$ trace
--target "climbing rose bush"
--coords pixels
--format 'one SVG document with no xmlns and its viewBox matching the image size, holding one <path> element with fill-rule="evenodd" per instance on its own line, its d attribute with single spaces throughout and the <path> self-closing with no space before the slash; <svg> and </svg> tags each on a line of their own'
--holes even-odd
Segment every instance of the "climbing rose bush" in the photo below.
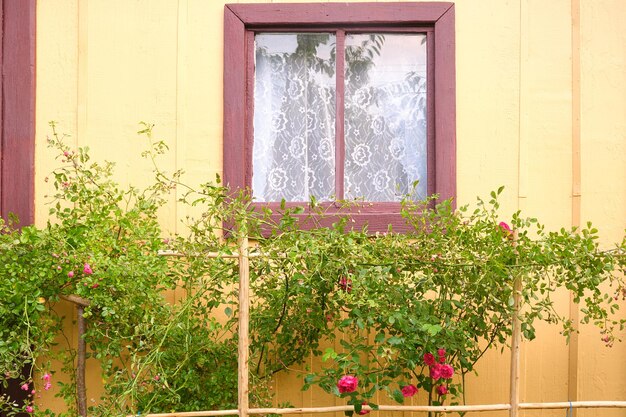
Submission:
<svg viewBox="0 0 626 417">
<path fill-rule="evenodd" d="M 358 415 L 378 407 L 373 399 L 383 395 L 402 404 L 406 398 L 431 404 L 456 404 L 463 401 L 463 381 L 487 350 L 505 346 L 511 334 L 513 283 L 517 277 L 523 281 L 520 319 L 524 338 L 533 339 L 538 319 L 561 325 L 566 338 L 572 330 L 572 322 L 555 308 L 551 297 L 558 289 L 570 290 L 581 307 L 582 322 L 599 326 L 599 337 L 609 346 L 617 341 L 615 333 L 625 322 L 615 314 L 623 302 L 626 239 L 607 251 L 597 245 L 598 231 L 590 224 L 578 230 L 549 231 L 535 219 L 525 218 L 518 212 L 505 219 L 498 209 L 502 188 L 470 207 L 453 208 L 452 202 L 430 198 L 423 202 L 404 201 L 401 213 L 410 231 L 373 235 L 366 229 L 354 229 L 351 214 L 355 203 L 342 202 L 346 210 L 333 214 L 313 199 L 305 208 L 284 205 L 275 211 L 256 208 L 246 192 L 236 193 L 223 187 L 218 180 L 197 186 L 184 183 L 181 172 L 168 173 L 158 169 L 158 157 L 167 151 L 165 143 L 153 139 L 151 126 L 145 124 L 141 132 L 147 139 L 146 159 L 154 166 L 154 182 L 146 188 L 123 187 L 113 180 L 113 164 L 92 161 L 87 149 L 70 149 L 54 130 L 49 144 L 58 152 L 59 167 L 50 177 L 50 223 L 40 228 L 0 224 L 0 375 L 35 390 L 52 389 L 67 402 L 63 416 L 76 416 L 75 346 L 64 341 L 63 332 L 71 326 L 55 313 L 64 299 L 77 296 L 89 302 L 84 315 L 88 323 L 85 339 L 92 359 L 100 363 L 105 394 L 89 405 L 89 415 L 104 416 L 237 408 L 237 297 L 238 267 L 231 257 L 243 235 L 256 241 L 250 259 L 251 294 L 250 327 L 251 405 L 270 405 L 272 375 L 302 366 L 315 356 L 322 366 L 302 374 L 303 390 L 315 385 L 351 404 Z M 163 230 L 156 220 L 176 188 L 180 206 L 189 205 L 197 215 L 185 219 L 181 236 Z M 55 415 L 36 401 L 17 406 L 7 397 L 0 399 L 0 409 L 9 414 L 22 411 Z M 314 224 L 324 218 L 332 226 L 301 230 L 301 222 Z M 52 372 L 63 372 L 71 381 L 63 383 Z M 161 250 L 178 256 L 159 256 Z M 207 252 L 229 256 L 206 257 Z M 176 292 L 176 302 L 166 295 Z"/>
</svg>

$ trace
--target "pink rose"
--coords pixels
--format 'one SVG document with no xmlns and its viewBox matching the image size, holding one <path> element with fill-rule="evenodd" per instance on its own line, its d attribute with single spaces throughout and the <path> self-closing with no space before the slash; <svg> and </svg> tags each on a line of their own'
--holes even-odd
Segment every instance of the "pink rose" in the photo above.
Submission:
<svg viewBox="0 0 626 417">
<path fill-rule="evenodd" d="M 440 379 L 442 377 L 441 373 L 442 369 L 442 365 L 435 363 L 430 368 L 430 377 L 436 380 Z"/>
<path fill-rule="evenodd" d="M 452 378 L 454 374 L 454 370 L 452 366 L 448 364 L 445 364 L 441 366 L 441 377 L 447 379 L 448 379 Z"/>
<path fill-rule="evenodd" d="M 43 387 L 45 391 L 46 390 L 49 390 L 52 386 L 53 385 L 49 382 L 45 382 Z"/>
<path fill-rule="evenodd" d="M 362 408 L 359 412 L 358 414 L 361 415 L 365 415 L 370 413 L 370 411 L 371 410 Z M 362 406 L 366 406 L 369 404 L 366 402 L 362 402 Z"/>
<path fill-rule="evenodd" d="M 25 407 L 26 412 L 31 413 L 35 412 L 34 411 L 33 407 L 29 405 L 27 407 L 26 405 L 26 409 Z"/>
<path fill-rule="evenodd" d="M 20 388 L 25 391 L 28 391 L 29 390 L 29 386 L 28 383 L 24 383 Z"/>
<path fill-rule="evenodd" d="M 74 277 L 74 273 L 73 271 L 69 271 L 68 274 L 67 274 L 69 278 L 73 278 Z"/>
<path fill-rule="evenodd" d="M 439 357 L 445 356 L 446 354 L 446 350 L 443 348 L 441 348 L 437 350 L 437 353 Z"/>
<path fill-rule="evenodd" d="M 498 226 L 505 236 L 506 237 L 511 240 L 513 239 L 513 232 L 512 230 L 507 223 L 503 222 L 500 222 Z"/>
<path fill-rule="evenodd" d="M 500 228 L 504 231 L 509 233 L 513 231 L 512 230 L 509 225 L 505 222 L 500 222 L 499 225 Z"/>
<path fill-rule="evenodd" d="M 344 277 L 341 277 L 339 284 L 340 287 L 346 292 L 350 293 L 352 288 L 352 280 L 348 278 Z"/>
<path fill-rule="evenodd" d="M 411 384 L 412 385 L 405 385 L 405 386 L 401 388 L 401 390 L 403 397 L 411 397 L 417 393 L 419 391 L 418 390 L 415 386 Z"/>
<path fill-rule="evenodd" d="M 429 366 L 433 366 L 435 363 L 435 358 L 433 354 L 431 353 L 425 353 L 423 359 L 424 359 L 424 363 Z"/>
<path fill-rule="evenodd" d="M 339 380 L 337 384 L 340 393 L 348 393 L 353 392 L 357 389 L 358 383 L 358 378 L 354 376 L 348 375 L 343 375 Z"/>
<path fill-rule="evenodd" d="M 51 375 L 47 373 L 45 373 L 42 377 L 43 380 L 47 382 L 49 382 L 51 378 Z"/>
<path fill-rule="evenodd" d="M 437 393 L 441 396 L 445 395 L 448 393 L 448 389 L 447 386 L 443 385 L 441 385 L 437 387 Z"/>
<path fill-rule="evenodd" d="M 87 263 L 85 263 L 84 266 L 83 273 L 87 275 L 89 275 L 93 274 L 93 272 L 89 264 Z"/>
</svg>

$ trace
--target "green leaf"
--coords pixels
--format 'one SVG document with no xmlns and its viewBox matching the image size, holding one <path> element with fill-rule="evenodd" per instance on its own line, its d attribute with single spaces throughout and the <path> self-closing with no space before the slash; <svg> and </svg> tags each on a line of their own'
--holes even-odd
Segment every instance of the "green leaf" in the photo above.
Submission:
<svg viewBox="0 0 626 417">
<path fill-rule="evenodd" d="M 322 359 L 324 362 L 328 360 L 329 359 L 333 359 L 333 360 L 337 358 L 337 354 L 334 350 L 333 348 L 326 348 L 322 357 Z"/>
<path fill-rule="evenodd" d="M 404 339 L 400 337 L 395 336 L 391 336 L 387 341 L 390 345 L 398 345 L 403 343 L 404 341 Z"/>
<path fill-rule="evenodd" d="M 392 393 L 393 399 L 400 404 L 403 404 L 404 402 L 404 397 L 402 393 L 399 389 L 395 389 Z"/>
</svg>

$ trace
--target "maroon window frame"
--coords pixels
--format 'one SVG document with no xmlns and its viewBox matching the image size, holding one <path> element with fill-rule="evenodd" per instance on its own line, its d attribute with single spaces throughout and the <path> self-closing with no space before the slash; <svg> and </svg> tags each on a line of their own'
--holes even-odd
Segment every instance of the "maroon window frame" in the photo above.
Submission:
<svg viewBox="0 0 626 417">
<path fill-rule="evenodd" d="M 337 3 L 285 4 L 226 4 L 224 11 L 224 133 L 223 142 L 224 183 L 232 189 L 245 189 L 251 186 L 252 169 L 254 82 L 254 32 L 283 30 L 300 31 L 322 30 L 329 28 L 334 30 L 375 31 L 414 31 L 418 29 L 428 34 L 428 76 L 429 82 L 428 99 L 428 192 L 437 194 L 443 199 L 456 198 L 456 148 L 454 3 L 411 2 L 407 3 Z M 400 203 L 365 203 L 351 212 L 355 228 L 367 224 L 370 231 L 387 231 L 390 223 L 395 231 L 408 230 L 400 214 Z M 339 111 L 336 124 L 337 136 L 343 131 L 343 120 Z M 274 209 L 280 206 L 279 202 L 261 203 L 256 204 Z M 337 108 L 343 106 L 341 94 L 337 94 Z M 335 153 L 342 158 L 341 147 Z M 307 202 L 286 204 L 301 205 Z"/>
</svg>

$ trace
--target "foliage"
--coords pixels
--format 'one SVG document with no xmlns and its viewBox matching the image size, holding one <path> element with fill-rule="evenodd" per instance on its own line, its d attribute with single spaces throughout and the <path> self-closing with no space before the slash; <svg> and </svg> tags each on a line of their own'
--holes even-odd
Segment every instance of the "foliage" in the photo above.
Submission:
<svg viewBox="0 0 626 417">
<path fill-rule="evenodd" d="M 486 201 L 478 200 L 477 208 L 453 210 L 450 201 L 404 202 L 402 212 L 411 232 L 376 234 L 354 228 L 351 216 L 360 207 L 348 203 L 337 213 L 332 206 L 313 201 L 306 207 L 283 207 L 277 212 L 255 208 L 245 193 L 233 194 L 218 182 L 204 184 L 196 190 L 182 182 L 180 171 L 169 176 L 158 168 L 157 158 L 168 149 L 162 141 L 154 141 L 149 124 L 141 132 L 151 143 L 144 155 L 155 163 L 155 182 L 145 189 L 123 188 L 112 179 L 113 165 L 91 162 L 87 149 L 70 150 L 53 127 L 52 146 L 59 151 L 60 166 L 52 175 L 56 191 L 47 226 L 16 229 L 2 223 L 0 237 L 0 369 L 6 385 L 8 378 L 22 378 L 28 389 L 45 389 L 51 374 L 50 359 L 60 354 L 66 374 L 72 376 L 76 352 L 72 346 L 54 346 L 64 327 L 54 308 L 63 297 L 78 296 L 90 302 L 85 312 L 89 325 L 85 337 L 91 356 L 100 362 L 106 394 L 91 408 L 90 414 L 105 416 L 137 413 L 237 408 L 237 294 L 238 268 L 233 256 L 243 235 L 255 240 L 250 256 L 252 303 L 250 313 L 252 404 L 262 407 L 270 402 L 269 376 L 304 364 L 311 354 L 322 359 L 321 369 L 303 373 L 303 389 L 316 384 L 330 393 L 344 397 L 359 414 L 379 390 L 401 403 L 419 389 L 428 393 L 430 404 L 461 402 L 464 377 L 489 348 L 504 348 L 510 335 L 513 313 L 513 280 L 523 281 L 521 319 L 524 338 L 533 339 L 537 320 L 561 324 L 566 337 L 572 330 L 572 323 L 554 308 L 553 294 L 562 288 L 572 291 L 581 305 L 582 321 L 597 324 L 607 345 L 614 343 L 614 331 L 625 323 L 615 315 L 623 289 L 625 239 L 613 251 L 598 250 L 598 232 L 589 224 L 582 230 L 547 231 L 538 221 L 513 214 L 509 225 L 499 224 L 499 189 Z M 185 234 L 166 239 L 156 218 L 174 188 L 198 216 L 185 219 Z M 61 415 L 75 415 L 75 380 L 60 389 L 68 407 Z M 302 222 L 314 223 L 324 216 L 333 226 L 301 230 Z M 0 400 L 0 408 L 10 414 L 26 407 L 12 406 L 8 400 Z M 28 363 L 35 367 L 25 378 L 19 374 Z M 35 400 L 34 411 L 53 415 Z M 166 248 L 179 256 L 159 256 Z M 48 375 L 43 385 L 35 375 Z M 605 294 L 607 284 L 615 293 Z"/>
</svg>

